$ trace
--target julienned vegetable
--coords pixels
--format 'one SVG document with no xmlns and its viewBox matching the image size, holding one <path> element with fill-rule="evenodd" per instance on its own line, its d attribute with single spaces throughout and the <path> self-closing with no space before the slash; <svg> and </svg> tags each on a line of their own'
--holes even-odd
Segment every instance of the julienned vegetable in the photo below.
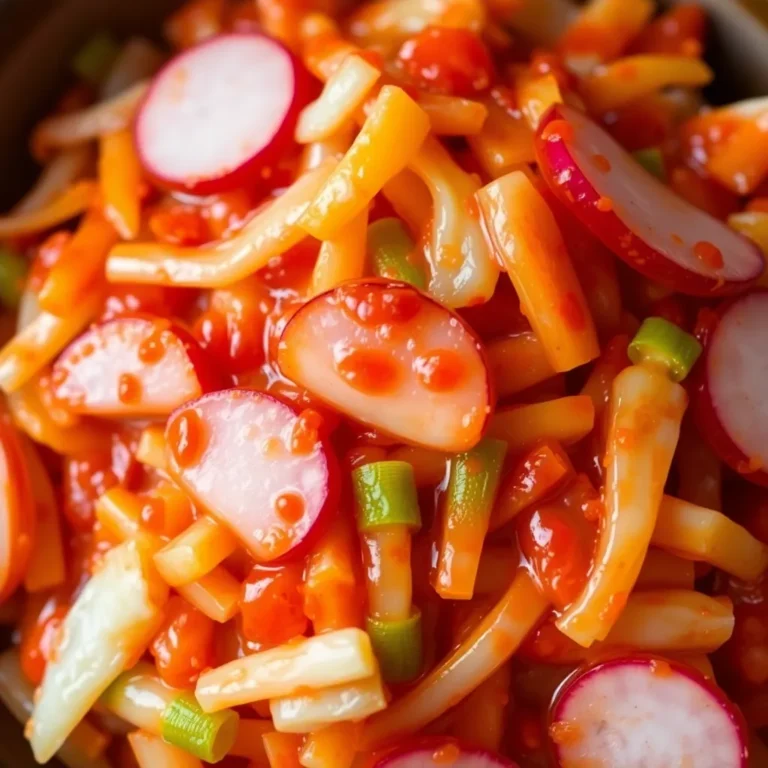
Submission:
<svg viewBox="0 0 768 768">
<path fill-rule="evenodd" d="M 49 661 L 31 719 L 30 740 L 36 759 L 44 763 L 52 757 L 68 735 L 125 667 L 143 653 L 163 619 L 162 607 L 167 597 L 167 587 L 154 573 L 149 556 L 141 539 L 135 539 L 118 546 L 106 555 L 103 566 L 84 587 L 64 620 L 62 639 L 54 659 Z"/>
<path fill-rule="evenodd" d="M 448 484 L 440 513 L 440 528 L 437 544 L 437 554 L 431 575 L 431 582 L 436 592 L 445 599 L 471 599 L 474 593 L 474 585 L 486 534 L 488 530 L 507 446 L 504 441 L 486 438 L 474 448 L 451 459 Z"/>
<path fill-rule="evenodd" d="M 422 617 L 420 609 L 414 606 L 410 610 L 410 615 L 400 619 L 385 619 L 369 616 L 366 621 L 366 628 L 380 666 L 383 679 L 389 683 L 405 683 L 417 678 L 422 670 L 423 660 Z"/>
<path fill-rule="evenodd" d="M 0 252 L 0 302 L 7 309 L 17 309 L 20 300 L 28 266 L 25 260 L 16 252 L 4 247 Z"/>
<path fill-rule="evenodd" d="M 396 218 L 380 219 L 369 226 L 367 234 L 368 255 L 373 272 L 379 277 L 406 282 L 422 290 L 427 289 L 427 279 L 423 266 L 419 262 L 415 243 L 401 221 Z"/>
</svg>

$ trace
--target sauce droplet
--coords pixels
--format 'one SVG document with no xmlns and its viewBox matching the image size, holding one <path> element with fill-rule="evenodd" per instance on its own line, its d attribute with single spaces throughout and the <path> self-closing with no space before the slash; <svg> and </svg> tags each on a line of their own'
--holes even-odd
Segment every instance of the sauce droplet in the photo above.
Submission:
<svg viewBox="0 0 768 768">
<path fill-rule="evenodd" d="M 274 509 L 276 514 L 280 519 L 289 524 L 295 524 L 301 519 L 305 512 L 305 503 L 304 498 L 301 494 L 292 491 L 288 491 L 282 493 L 276 497 L 274 504 Z"/>
<path fill-rule="evenodd" d="M 593 161 L 595 165 L 601 172 L 606 173 L 610 171 L 612 167 L 609 160 L 605 156 L 601 154 L 594 154 L 593 157 Z"/>
<path fill-rule="evenodd" d="M 155 330 L 140 343 L 138 350 L 138 357 L 141 362 L 150 365 L 159 362 L 164 356 L 167 350 L 166 342 L 162 332 Z"/>
<path fill-rule="evenodd" d="M 443 766 L 449 766 L 457 762 L 461 755 L 461 749 L 454 743 L 448 743 L 439 747 L 433 752 L 432 757 L 433 763 Z"/>
<path fill-rule="evenodd" d="M 176 462 L 180 468 L 188 468 L 197 463 L 204 452 L 207 444 L 206 427 L 198 410 L 189 408 L 176 415 L 169 424 L 167 430 L 168 445 Z"/>
<path fill-rule="evenodd" d="M 342 353 L 336 356 L 335 363 L 337 373 L 353 388 L 363 393 L 371 395 L 382 395 L 392 391 L 395 387 L 399 379 L 397 365 L 392 359 L 382 352 L 368 349 L 351 349 L 345 348 Z"/>
<path fill-rule="evenodd" d="M 693 247 L 694 254 L 702 263 L 711 268 L 715 269 L 719 269 L 723 267 L 724 263 L 723 257 L 721 251 L 714 245 L 710 242 L 706 241 L 697 241 Z"/>
<path fill-rule="evenodd" d="M 304 409 L 299 415 L 293 427 L 290 440 L 290 452 L 297 455 L 308 455 L 312 452 L 319 439 L 319 430 L 323 423 L 323 418 L 318 412 L 312 409 Z"/>
<path fill-rule="evenodd" d="M 332 296 L 332 300 L 340 304 L 346 315 L 356 322 L 367 327 L 376 327 L 383 324 L 396 324 L 408 322 L 420 311 L 424 300 L 414 289 L 360 284 L 359 285 L 343 286 L 337 289 Z"/>
<path fill-rule="evenodd" d="M 613 210 L 613 202 L 610 198 L 601 196 L 595 203 L 597 210 L 601 212 L 609 212 Z"/>
<path fill-rule="evenodd" d="M 136 375 L 129 373 L 123 373 L 119 376 L 118 383 L 118 398 L 121 403 L 128 405 L 137 403 L 141 400 L 142 390 L 141 382 Z"/>
<path fill-rule="evenodd" d="M 444 349 L 431 351 L 414 359 L 413 366 L 419 380 L 424 387 L 433 392 L 448 392 L 457 388 L 465 374 L 465 365 L 461 357 L 453 351 Z"/>
</svg>

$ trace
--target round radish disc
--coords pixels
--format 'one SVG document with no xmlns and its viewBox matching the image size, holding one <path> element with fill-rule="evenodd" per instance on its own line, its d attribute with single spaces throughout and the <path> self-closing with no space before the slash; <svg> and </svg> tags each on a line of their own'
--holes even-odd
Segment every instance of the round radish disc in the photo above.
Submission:
<svg viewBox="0 0 768 768">
<path fill-rule="evenodd" d="M 337 500 L 337 479 L 331 455 L 317 435 L 317 414 L 309 410 L 297 416 L 293 409 L 269 395 L 251 390 L 232 389 L 209 394 L 179 409 L 169 420 L 166 434 L 172 473 L 198 504 L 235 532 L 258 561 L 265 562 L 298 553 L 298 547 L 307 545 Z"/>
<path fill-rule="evenodd" d="M 406 284 L 377 281 L 351 282 L 311 300 L 290 319 L 281 337 L 278 359 L 283 374 L 347 416 L 408 442 L 448 451 L 462 451 L 474 445 L 480 438 L 490 410 L 491 398 L 488 370 L 478 341 L 459 317 Z"/>
<path fill-rule="evenodd" d="M 374 768 L 518 768 L 516 764 L 500 756 L 484 750 L 465 746 L 452 739 L 436 737 L 427 737 L 416 741 L 410 745 L 403 745 L 388 753 L 374 764 Z"/>
<path fill-rule="evenodd" d="M 710 335 L 706 348 L 702 372 L 703 376 L 695 401 L 698 420 L 702 430 L 722 459 L 739 472 L 761 484 L 768 485 L 768 405 L 765 395 L 768 378 L 768 291 L 756 291 L 728 303 L 721 311 L 718 323 Z"/>
<path fill-rule="evenodd" d="M 308 78 L 293 55 L 276 40 L 259 34 L 229 34 L 216 37 L 175 57 L 156 77 L 137 117 L 135 135 L 138 152 L 147 171 L 162 185 L 208 194 L 243 185 L 259 175 L 260 170 L 291 142 L 298 113 L 308 99 Z"/>
<path fill-rule="evenodd" d="M 757 246 L 719 221 L 684 200 L 642 168 L 613 138 L 581 112 L 565 105 L 556 105 L 542 119 L 536 141 L 537 158 L 543 175 L 556 194 L 606 246 L 640 273 L 690 295 L 722 294 L 741 290 L 762 273 L 764 262 Z"/>
<path fill-rule="evenodd" d="M 117 318 L 91 328 L 83 334 L 66 349 L 54 365 L 53 376 L 56 397 L 72 412 L 107 416 L 167 415 L 184 402 L 195 398 L 211 388 L 210 370 L 202 350 L 186 331 L 164 319 L 134 316 Z"/>
<path fill-rule="evenodd" d="M 698 768 L 741 768 L 746 765 L 746 749 L 743 726 L 733 706 L 718 689 L 709 683 L 695 670 L 660 659 L 636 658 L 632 659 L 615 659 L 595 666 L 566 683 L 555 704 L 550 733 L 561 766 L 588 765 L 592 768 L 663 768 L 689 765 Z"/>
</svg>

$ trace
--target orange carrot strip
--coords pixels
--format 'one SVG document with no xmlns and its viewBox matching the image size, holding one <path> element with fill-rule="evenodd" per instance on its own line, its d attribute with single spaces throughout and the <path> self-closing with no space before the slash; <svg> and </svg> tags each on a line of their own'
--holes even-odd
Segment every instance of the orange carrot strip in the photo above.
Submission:
<svg viewBox="0 0 768 768">
<path fill-rule="evenodd" d="M 454 96 L 426 93 L 420 93 L 417 98 L 419 105 L 428 116 L 432 132 L 436 135 L 461 136 L 468 136 L 480 133 L 488 115 L 488 109 L 482 102 Z"/>
<path fill-rule="evenodd" d="M 263 735 L 263 741 L 267 758 L 270 768 L 302 768 L 299 758 L 299 754 L 304 744 L 304 737 L 298 734 L 282 733 L 273 731 Z"/>
<path fill-rule="evenodd" d="M 564 479 L 573 475 L 573 468 L 567 456 L 557 441 L 551 440 L 536 446 L 522 457 L 503 480 L 489 525 L 489 530 L 494 531 L 509 522 L 527 507 L 541 500 L 559 485 Z"/>
<path fill-rule="evenodd" d="M 563 104 L 563 97 L 556 76 L 550 73 L 544 75 L 534 76 L 527 72 L 518 79 L 518 104 L 531 129 L 536 130 L 542 116 L 553 104 Z"/>
<path fill-rule="evenodd" d="M 382 194 L 392 206 L 399 217 L 405 221 L 412 233 L 419 233 L 425 230 L 432 216 L 433 205 L 430 193 L 426 185 L 413 171 L 405 169 L 387 182 L 382 189 Z"/>
<path fill-rule="evenodd" d="M 712 155 L 705 166 L 710 174 L 731 191 L 739 195 L 750 195 L 768 175 L 768 114 L 764 114 L 760 118 L 743 122 L 724 144 L 714 149 Z"/>
<path fill-rule="evenodd" d="M 132 131 L 124 130 L 102 136 L 100 144 L 99 175 L 103 200 L 104 214 L 124 240 L 133 240 L 139 233 L 141 203 L 140 199 L 141 167 L 134 144 Z"/>
<path fill-rule="evenodd" d="M 352 722 L 339 722 L 308 734 L 300 755 L 299 761 L 304 768 L 350 768 L 354 762 L 359 731 L 359 724 Z"/>
<path fill-rule="evenodd" d="M 506 337 L 493 340 L 486 345 L 486 351 L 497 394 L 502 398 L 519 393 L 556 375 L 556 371 L 551 366 L 543 346 L 536 335 L 531 331 L 522 331 Z"/>
<path fill-rule="evenodd" d="M 525 314 L 546 350 L 552 367 L 558 372 L 570 370 L 598 356 L 599 349 L 595 328 L 585 298 L 551 210 L 525 174 L 518 171 L 509 174 L 484 187 L 477 196 L 486 226 L 498 258 L 504 263 L 518 295 Z"/>
<path fill-rule="evenodd" d="M 237 736 L 229 754 L 233 756 L 247 758 L 258 765 L 267 762 L 267 757 L 263 740 L 263 735 L 275 731 L 271 720 L 261 720 L 240 718 Z"/>
<path fill-rule="evenodd" d="M 164 425 L 150 425 L 143 430 L 140 436 L 135 456 L 137 461 L 163 471 L 167 468 L 166 452 L 165 429 Z"/>
<path fill-rule="evenodd" d="M 51 269 L 39 292 L 38 299 L 42 309 L 53 314 L 63 316 L 75 305 L 81 301 L 94 283 L 101 275 L 108 252 L 117 241 L 117 234 L 112 224 L 98 211 L 92 210 L 83 219 L 77 231 L 64 248 L 60 257 Z"/>
<path fill-rule="evenodd" d="M 526 570 L 519 570 L 508 590 L 467 639 L 416 685 L 387 709 L 368 720 L 363 731 L 361 749 L 367 749 L 418 730 L 437 718 L 479 685 L 504 664 L 549 607 Z"/>
<path fill-rule="evenodd" d="M 579 441 L 593 429 L 595 412 L 591 399 L 583 395 L 565 397 L 544 402 L 501 409 L 492 417 L 488 432 L 489 436 L 508 441 L 509 455 L 514 455 L 541 440 L 555 440 L 567 445 Z"/>
</svg>

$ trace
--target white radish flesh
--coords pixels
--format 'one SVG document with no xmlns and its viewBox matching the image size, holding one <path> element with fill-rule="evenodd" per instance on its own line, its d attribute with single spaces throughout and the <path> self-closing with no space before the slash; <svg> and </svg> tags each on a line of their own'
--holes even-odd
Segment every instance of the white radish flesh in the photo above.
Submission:
<svg viewBox="0 0 768 768">
<path fill-rule="evenodd" d="M 766 330 L 768 326 L 768 290 L 757 290 L 723 306 L 718 313 L 718 320 L 707 341 L 694 403 L 695 413 L 701 430 L 721 458 L 740 474 L 761 485 L 768 485 L 768 404 L 765 396 L 765 387 L 768 380 L 768 349 L 766 345 Z"/>
<path fill-rule="evenodd" d="M 516 764 L 501 756 L 485 750 L 463 745 L 452 739 L 441 737 L 427 737 L 399 747 L 376 762 L 373 768 L 448 768 L 516 768 Z"/>
<path fill-rule="evenodd" d="M 697 768 L 742 768 L 747 765 L 746 733 L 740 715 L 723 693 L 694 669 L 668 660 L 638 657 L 615 659 L 594 666 L 565 684 L 553 708 L 550 735 L 554 743 L 559 766 L 588 765 L 592 768 L 664 768 L 688 765 Z"/>
<path fill-rule="evenodd" d="M 55 395 L 70 411 L 105 416 L 167 415 L 184 402 L 195 398 L 211 388 L 210 369 L 204 358 L 204 353 L 189 334 L 164 319 L 145 317 L 121 317 L 89 329 L 64 351 L 54 366 L 52 379 L 56 386 Z"/>
<path fill-rule="evenodd" d="M 409 442 L 447 451 L 467 450 L 479 441 L 492 404 L 487 366 L 479 344 L 469 328 L 454 314 L 406 284 L 365 280 L 350 282 L 307 303 L 290 320 L 281 337 L 278 362 L 284 374 L 348 416 Z"/>
<path fill-rule="evenodd" d="M 756 245 L 681 198 L 643 169 L 613 138 L 581 112 L 565 105 L 555 105 L 541 120 L 536 141 L 537 158 L 543 176 L 561 200 L 605 245 L 640 273 L 686 294 L 711 296 L 743 290 L 762 273 L 764 266 L 762 255 Z"/>
<path fill-rule="evenodd" d="M 290 555 L 297 556 L 323 528 L 337 501 L 337 473 L 332 455 L 318 435 L 317 413 L 308 410 L 298 416 L 290 407 L 266 394 L 248 390 L 231 389 L 207 395 L 182 407 L 169 420 L 166 436 L 170 471 L 198 504 L 234 532 L 258 561 L 270 561 Z"/>
<path fill-rule="evenodd" d="M 310 88 L 307 75 L 293 55 L 276 40 L 260 34 L 228 34 L 218 36 L 180 54 L 165 66 L 155 79 L 141 108 L 135 126 L 136 144 L 146 170 L 160 184 L 201 194 L 208 194 L 238 187 L 258 179 L 262 169 L 278 157 L 291 143 L 298 113 L 309 99 Z"/>
</svg>

